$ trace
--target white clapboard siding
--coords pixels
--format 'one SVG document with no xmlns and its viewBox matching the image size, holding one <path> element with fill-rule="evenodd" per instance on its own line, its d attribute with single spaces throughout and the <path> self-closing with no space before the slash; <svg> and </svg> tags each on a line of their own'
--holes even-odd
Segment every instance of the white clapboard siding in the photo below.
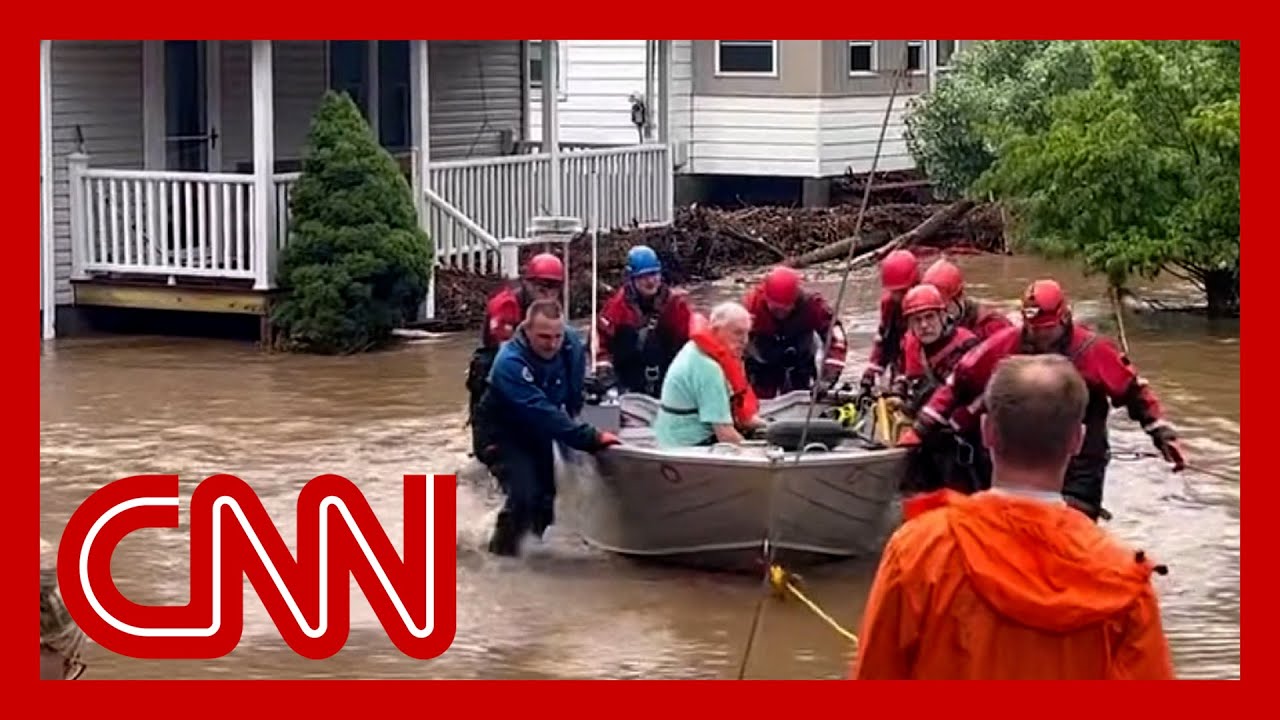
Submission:
<svg viewBox="0 0 1280 720">
<path fill-rule="evenodd" d="M 693 40 L 673 40 L 672 45 L 672 88 L 671 93 L 672 115 L 672 129 L 671 138 L 673 143 L 682 144 L 687 148 L 692 139 L 693 123 Z M 677 172 L 687 171 L 687 160 L 676 168 Z M 681 163 L 683 158 L 677 153 L 676 162 Z"/>
<path fill-rule="evenodd" d="M 813 97 L 707 96 L 693 96 L 689 174 L 795 177 L 827 177 L 843 174 L 849 167 L 855 172 L 869 171 L 888 100 L 888 96 L 819 98 Z M 909 97 L 899 96 L 895 101 L 877 170 L 896 170 L 914 167 L 902 137 L 902 111 Z"/>
<path fill-rule="evenodd" d="M 92 155 L 94 166 L 104 168 L 142 168 L 143 156 L 142 46 L 140 41 L 56 41 L 51 46 L 52 64 L 51 73 L 53 164 L 53 203 L 56 304 L 71 304 L 72 296 L 70 285 L 71 261 L 70 198 L 67 157 L 77 150 L 77 125 L 83 133 L 85 151 Z"/>
<path fill-rule="evenodd" d="M 560 139 L 565 143 L 600 144 L 633 144 L 639 141 L 638 131 L 632 123 L 630 95 L 644 95 L 645 66 L 645 40 L 566 40 L 560 42 L 560 52 L 565 56 L 561 66 L 567 75 L 562 80 L 559 103 Z M 542 88 L 529 88 L 530 110 L 527 117 L 527 137 L 540 140 L 544 97 Z"/>
<path fill-rule="evenodd" d="M 822 176 L 842 175 L 848 169 L 857 174 L 870 171 L 889 99 L 887 95 L 866 97 L 834 97 L 821 99 L 819 140 L 820 172 Z M 894 100 L 876 172 L 911 169 L 914 165 L 903 138 L 904 127 L 903 120 L 907 104 L 914 96 L 899 94 Z"/>
</svg>

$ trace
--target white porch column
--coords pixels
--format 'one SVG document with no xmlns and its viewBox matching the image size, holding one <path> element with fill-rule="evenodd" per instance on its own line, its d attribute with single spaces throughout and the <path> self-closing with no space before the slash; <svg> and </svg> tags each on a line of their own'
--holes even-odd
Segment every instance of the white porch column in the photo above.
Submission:
<svg viewBox="0 0 1280 720">
<path fill-rule="evenodd" d="M 643 131 L 643 138 L 646 143 L 652 140 L 655 118 L 659 111 L 655 101 L 657 93 L 654 92 L 655 78 L 656 52 L 655 47 L 658 41 L 650 40 L 645 40 L 645 65 L 644 98 L 647 110 Z"/>
<path fill-rule="evenodd" d="M 433 235 L 429 223 L 429 206 L 424 190 L 431 185 L 430 174 L 430 99 L 429 40 L 410 40 L 410 91 L 411 135 L 414 151 L 413 190 L 419 225 L 429 236 L 433 251 L 433 260 L 428 279 L 427 296 L 419 313 L 422 318 L 435 319 L 435 270 L 438 265 L 438 259 L 435 254 L 439 246 L 439 239 Z"/>
<path fill-rule="evenodd" d="M 274 182 L 274 150 L 273 49 L 272 40 L 252 40 L 251 75 L 253 161 L 254 175 L 253 232 L 253 246 L 254 290 L 265 290 L 275 286 L 275 263 L 277 252 L 275 239 L 276 217 Z"/>
<path fill-rule="evenodd" d="M 664 144 L 669 144 L 671 140 L 670 128 L 673 115 L 671 111 L 672 79 L 672 40 L 659 40 L 657 50 L 658 116 L 658 140 Z"/>
<path fill-rule="evenodd" d="M 671 131 L 674 117 L 671 105 L 673 78 L 673 40 L 659 40 L 657 56 L 658 71 L 659 141 L 665 147 L 664 160 L 664 182 L 663 187 L 664 221 L 669 223 L 674 221 L 675 194 L 674 165 L 674 150 L 673 135 Z"/>
<path fill-rule="evenodd" d="M 41 188 L 40 218 L 42 339 L 53 339 L 56 335 L 55 325 L 56 305 L 55 285 L 56 275 L 54 260 L 53 203 L 53 191 L 51 97 L 52 72 L 51 67 L 51 40 L 42 40 L 40 44 Z"/>
<path fill-rule="evenodd" d="M 562 213 L 562 192 L 559 132 L 559 88 L 562 81 L 558 74 L 559 40 L 543 40 L 541 44 L 542 52 L 542 149 L 550 158 L 549 193 L 547 215 L 559 217 Z"/>
</svg>

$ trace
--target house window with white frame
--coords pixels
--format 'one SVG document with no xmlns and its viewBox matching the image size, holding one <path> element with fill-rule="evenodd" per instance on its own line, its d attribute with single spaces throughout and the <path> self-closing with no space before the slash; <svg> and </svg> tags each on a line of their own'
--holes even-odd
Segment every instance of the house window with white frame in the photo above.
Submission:
<svg viewBox="0 0 1280 720">
<path fill-rule="evenodd" d="M 777 76 L 777 40 L 716 40 L 715 75 L 741 76 Z"/>
<path fill-rule="evenodd" d="M 937 70 L 945 70 L 950 68 L 957 48 L 957 40 L 935 40 L 935 61 Z"/>
<path fill-rule="evenodd" d="M 543 46 L 541 40 L 530 40 L 527 50 L 529 88 L 540 91 L 543 86 Z M 558 48 L 558 70 L 557 87 L 559 96 L 563 99 L 566 95 L 568 67 L 567 48 L 565 43 L 561 42 Z"/>
<path fill-rule="evenodd" d="M 925 61 L 925 42 L 920 40 L 909 41 L 906 42 L 907 48 L 907 71 L 912 74 L 921 74 L 926 72 Z"/>
<path fill-rule="evenodd" d="M 875 74 L 877 68 L 876 55 L 876 42 L 871 40 L 850 40 L 848 44 L 848 72 L 852 76 Z"/>
</svg>

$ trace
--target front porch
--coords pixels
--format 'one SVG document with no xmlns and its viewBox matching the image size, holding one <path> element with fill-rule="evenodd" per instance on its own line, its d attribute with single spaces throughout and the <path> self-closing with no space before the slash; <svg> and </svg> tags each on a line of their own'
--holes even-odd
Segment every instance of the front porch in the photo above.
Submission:
<svg viewBox="0 0 1280 720">
<path fill-rule="evenodd" d="M 519 152 L 531 142 L 520 130 L 527 108 L 527 41 L 446 42 L 418 41 L 151 41 L 88 43 L 59 55 L 60 40 L 42 54 L 42 79 L 54 87 L 43 127 L 54 183 L 42 182 L 42 201 L 54 211 L 42 214 L 42 279 L 42 308 L 71 304 L 128 303 L 120 298 L 148 296 L 151 303 L 174 304 L 153 292 L 105 293 L 101 286 L 122 282 L 158 285 L 182 294 L 192 283 L 236 293 L 233 300 L 208 303 L 256 313 L 266 304 L 246 301 L 275 289 L 276 258 L 289 239 L 289 188 L 296 181 L 310 115 L 326 87 L 347 91 L 364 111 L 376 138 L 400 161 L 417 199 L 419 219 L 433 241 L 437 265 L 514 276 L 516 251 L 535 215 L 568 215 L 602 228 L 669 223 L 673 216 L 673 178 L 666 117 L 670 87 L 670 41 L 654 43 L 657 141 L 619 147 L 571 149 L 560 146 L 556 104 L 546 105 L 537 152 Z M 95 53 L 100 59 L 134 57 L 137 107 L 91 87 Z M 558 43 L 541 42 L 547 84 L 556 82 Z M 69 123 L 79 111 L 115 114 L 89 123 Z M 429 294 L 422 314 L 434 318 L 434 296 Z M 44 336 L 53 337 L 52 321 L 46 316 Z"/>
</svg>

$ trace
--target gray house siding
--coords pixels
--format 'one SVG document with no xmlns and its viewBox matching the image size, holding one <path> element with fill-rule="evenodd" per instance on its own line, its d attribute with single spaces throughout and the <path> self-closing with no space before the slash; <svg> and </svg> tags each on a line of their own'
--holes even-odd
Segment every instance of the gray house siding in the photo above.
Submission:
<svg viewBox="0 0 1280 720">
<path fill-rule="evenodd" d="M 145 161 L 143 63 L 143 41 L 53 41 L 51 48 L 51 103 L 55 301 L 59 306 L 72 303 L 70 203 L 67 156 L 76 151 L 78 126 L 93 168 L 142 169 Z M 505 152 L 508 140 L 519 139 L 524 111 L 521 40 L 503 41 L 430 41 L 431 158 L 436 161 L 491 156 Z M 277 41 L 273 44 L 275 151 L 280 160 L 300 159 L 314 110 L 327 85 L 326 41 Z M 220 114 L 213 124 L 219 130 L 223 172 L 234 172 L 252 160 L 252 123 L 250 45 L 248 41 L 220 41 Z"/>
<path fill-rule="evenodd" d="M 820 83 L 823 41 L 811 40 L 776 40 L 776 77 L 716 76 L 717 40 L 693 40 L 693 91 L 695 95 L 712 96 L 745 96 L 812 97 L 818 94 Z"/>
<path fill-rule="evenodd" d="M 78 150 L 77 126 L 83 134 L 84 151 L 90 154 L 94 166 L 108 168 L 142 168 L 143 157 L 142 41 L 52 41 L 51 101 L 55 299 L 57 305 L 69 304 L 73 299 L 70 285 L 71 261 L 70 201 L 67 156 Z"/>
</svg>

